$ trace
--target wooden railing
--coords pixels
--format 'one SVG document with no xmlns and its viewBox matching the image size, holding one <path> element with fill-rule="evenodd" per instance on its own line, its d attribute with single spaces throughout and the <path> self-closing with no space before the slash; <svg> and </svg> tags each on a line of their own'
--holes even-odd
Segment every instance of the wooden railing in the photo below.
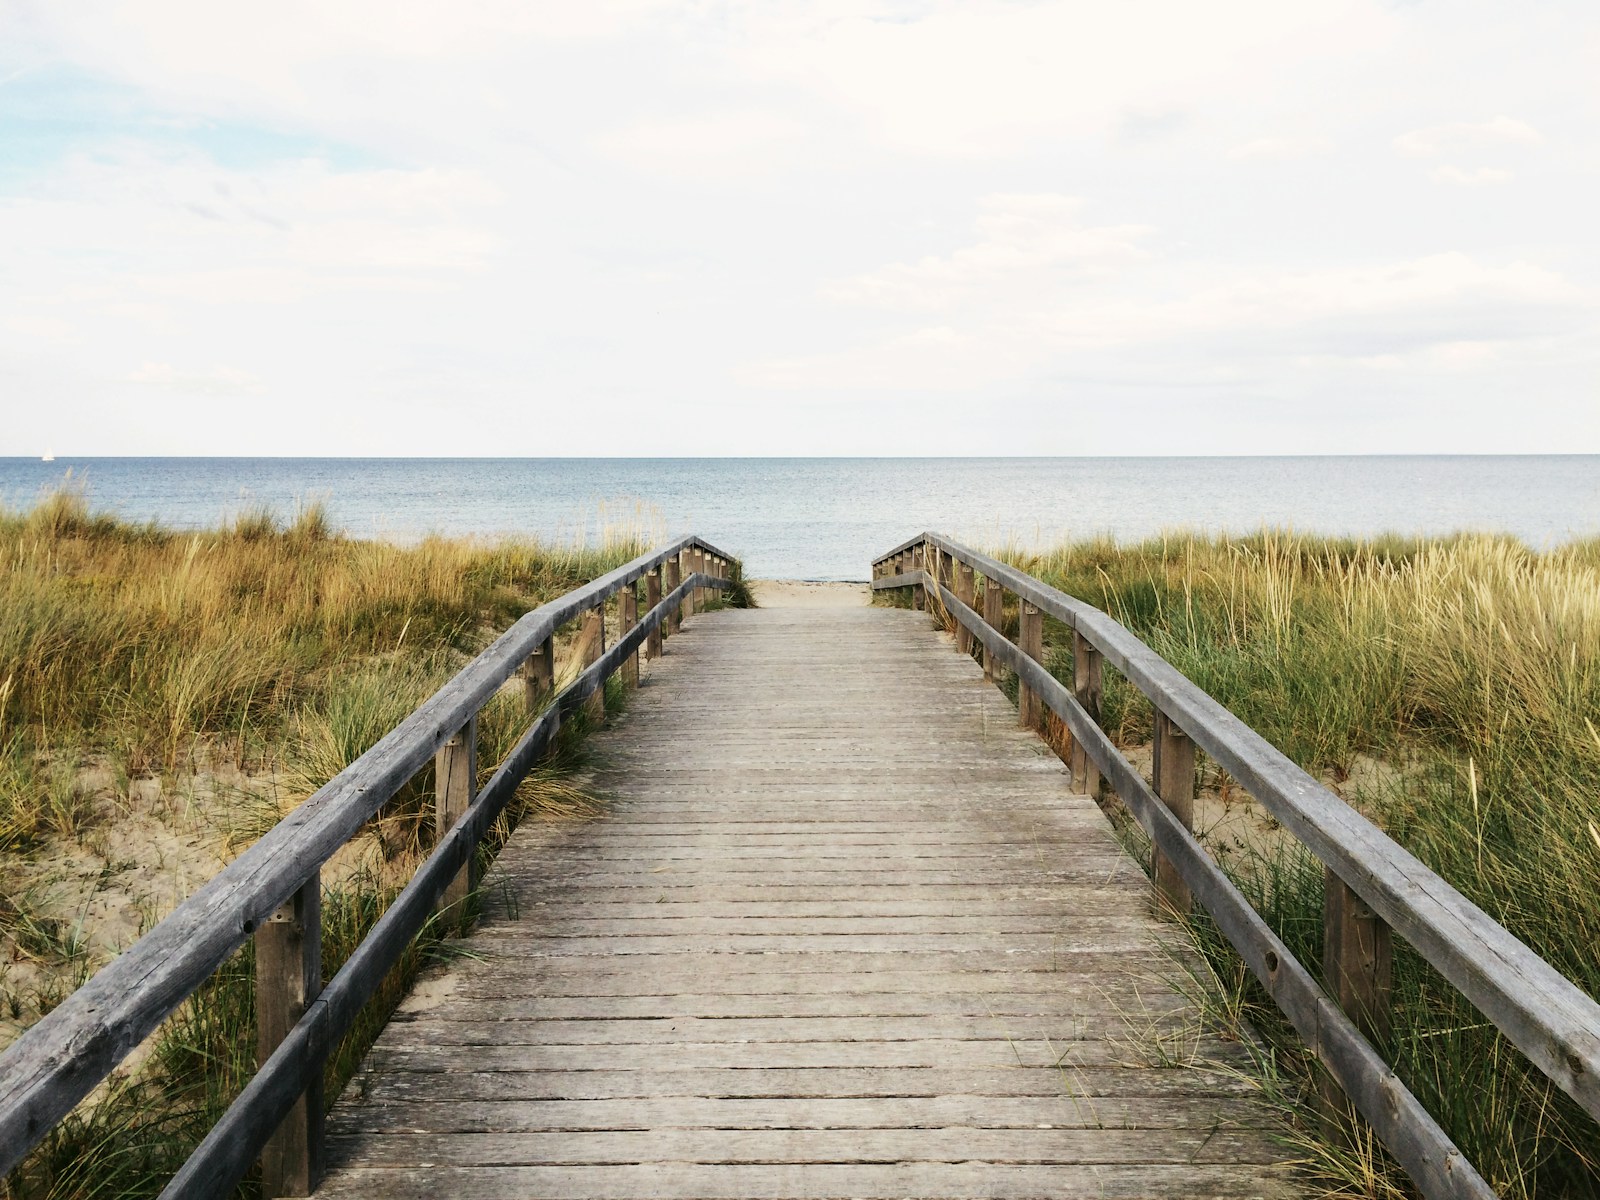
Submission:
<svg viewBox="0 0 1600 1200">
<path fill-rule="evenodd" d="M 640 558 L 525 615 L 411 715 L 17 1040 L 0 1058 L 0 1178 L 249 938 L 255 937 L 259 1070 L 161 1195 L 166 1198 L 225 1196 L 261 1158 L 266 1196 L 308 1195 L 316 1187 L 322 1155 L 322 1081 L 325 1061 L 406 947 L 438 911 L 447 919 L 472 888 L 477 846 L 526 774 L 551 744 L 564 716 L 583 706 L 603 717 L 604 683 L 615 670 L 637 683 L 637 653 L 661 654 L 663 623 L 671 633 L 713 590 L 727 587 L 729 556 L 693 535 Z M 320 875 L 323 864 L 432 759 L 435 765 L 438 839 L 434 850 L 326 987 L 320 981 Z M 475 735 L 477 713 L 509 680 L 521 674 L 533 722 L 482 789 L 476 787 Z M 585 623 L 577 642 L 583 670 L 553 697 L 555 631 L 577 617 Z M 619 637 L 605 648 L 604 605 L 617 594 Z M 637 584 L 646 581 L 646 612 L 637 614 Z"/>
<path fill-rule="evenodd" d="M 930 532 L 898 545 L 873 563 L 873 589 L 911 588 L 915 608 L 938 605 L 953 619 L 960 651 L 981 643 L 986 675 L 995 680 L 1000 664 L 1017 673 L 1022 724 L 1040 729 L 1045 708 L 1057 715 L 1070 733 L 1069 757 L 1074 790 L 1097 794 L 1104 778 L 1152 840 L 1154 886 L 1160 906 L 1182 912 L 1199 902 L 1350 1101 L 1426 1197 L 1494 1197 L 1493 1191 L 1376 1049 L 1387 1042 L 1392 934 L 1400 934 L 1548 1077 L 1591 1115 L 1600 1120 L 1600 1005 L 1374 825 L 1320 784 L 1105 613 L 990 557 Z M 1196 746 L 1205 751 L 1324 864 L 1326 888 L 1324 974 L 1335 995 L 1326 993 L 1192 835 Z M 1152 787 L 1122 755 L 1098 724 L 1101 666 L 1108 661 L 1150 701 L 1156 715 Z M 1064 622 L 1073 631 L 1073 684 L 1069 687 L 1044 668 L 1042 662 L 1042 615 Z M 1020 615 L 1018 644 L 1000 632 L 1006 594 L 1015 595 Z M 975 599 L 978 576 L 983 580 L 982 616 Z"/>
</svg>

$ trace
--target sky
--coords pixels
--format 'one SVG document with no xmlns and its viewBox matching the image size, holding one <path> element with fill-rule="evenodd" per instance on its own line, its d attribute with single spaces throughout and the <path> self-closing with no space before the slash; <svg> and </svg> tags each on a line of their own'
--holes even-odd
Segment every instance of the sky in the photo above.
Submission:
<svg viewBox="0 0 1600 1200">
<path fill-rule="evenodd" d="M 0 454 L 596 455 L 1600 453 L 1600 4 L 1360 0 L 561 0 L 286 0 L 251 7 L 206 0 L 0 0 Z"/>
</svg>

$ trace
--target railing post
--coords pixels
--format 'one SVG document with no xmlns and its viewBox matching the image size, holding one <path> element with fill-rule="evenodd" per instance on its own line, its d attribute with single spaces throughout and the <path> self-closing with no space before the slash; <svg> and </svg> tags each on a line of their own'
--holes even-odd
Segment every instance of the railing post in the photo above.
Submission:
<svg viewBox="0 0 1600 1200">
<path fill-rule="evenodd" d="M 435 822 L 436 840 L 441 839 L 467 811 L 475 798 L 476 786 L 476 717 L 473 717 L 435 755 L 435 785 L 436 803 Z M 458 926 L 464 925 L 462 903 L 476 884 L 476 847 L 448 886 L 440 900 L 440 910 L 447 912 Z"/>
<path fill-rule="evenodd" d="M 975 599 L 975 576 L 973 567 L 964 563 L 959 563 L 957 573 L 956 584 L 954 590 L 958 599 L 962 601 L 968 608 L 973 608 Z M 956 633 L 956 646 L 960 652 L 970 657 L 973 645 L 973 636 L 970 630 L 958 621 Z"/>
<path fill-rule="evenodd" d="M 919 571 L 926 561 L 929 548 L 926 543 L 922 543 L 909 549 L 910 561 L 909 571 Z M 914 610 L 925 611 L 927 607 L 926 589 L 920 583 L 913 586 L 912 591 L 912 606 Z"/>
<path fill-rule="evenodd" d="M 693 548 L 687 548 L 680 553 L 682 579 L 686 580 L 692 577 L 696 570 L 694 552 Z M 692 587 L 686 593 L 681 612 L 683 619 L 693 616 L 696 610 L 696 598 L 698 594 L 698 588 Z"/>
<path fill-rule="evenodd" d="M 666 590 L 668 594 L 675 592 L 682 582 L 680 559 L 675 556 L 666 561 Z M 669 608 L 667 619 L 667 635 L 674 635 L 681 630 L 682 605 L 680 601 Z"/>
<path fill-rule="evenodd" d="M 530 656 L 523 667 L 522 673 L 525 703 L 530 716 L 536 714 L 554 689 L 554 636 L 546 638 Z"/>
<path fill-rule="evenodd" d="M 660 604 L 662 593 L 661 570 L 659 566 L 646 573 L 646 611 L 652 611 Z M 660 658 L 662 651 L 662 639 L 661 626 L 658 622 L 647 635 L 646 648 L 646 657 L 651 660 Z"/>
<path fill-rule="evenodd" d="M 1095 723 L 1099 724 L 1103 685 L 1102 656 L 1082 634 L 1074 629 L 1074 694 L 1079 704 Z M 1074 788 L 1092 797 L 1098 797 L 1100 790 L 1100 771 L 1088 756 L 1078 740 L 1074 739 L 1073 757 L 1071 765 Z"/>
<path fill-rule="evenodd" d="M 585 614 L 579 642 L 581 669 L 586 669 L 600 659 L 605 649 L 603 603 Z M 603 723 L 605 718 L 605 680 L 601 679 L 596 689 L 585 702 L 585 712 L 596 725 Z"/>
<path fill-rule="evenodd" d="M 984 605 L 983 614 L 985 622 L 997 631 L 1002 631 L 1005 593 L 1003 587 L 994 580 L 986 577 L 984 583 Z M 986 643 L 983 658 L 985 678 L 989 683 L 997 682 L 1000 674 L 1000 663 Z"/>
<path fill-rule="evenodd" d="M 1155 716 L 1155 730 L 1152 771 L 1157 794 L 1185 829 L 1192 831 L 1195 790 L 1195 747 L 1191 739 L 1164 713 L 1157 710 Z M 1155 847 L 1153 851 L 1154 878 L 1158 906 L 1180 914 L 1187 914 L 1193 906 L 1190 889 L 1174 865 Z"/>
<path fill-rule="evenodd" d="M 1020 624 L 1018 644 L 1024 655 L 1042 664 L 1043 656 L 1042 635 L 1043 615 L 1041 610 L 1024 599 L 1020 604 Z M 1043 724 L 1043 706 L 1038 696 L 1024 683 L 1019 683 L 1019 723 L 1022 728 L 1038 730 Z"/>
<path fill-rule="evenodd" d="M 1389 1039 L 1391 1019 L 1392 934 L 1390 928 L 1331 868 L 1325 868 L 1324 969 L 1327 987 L 1349 1017 L 1373 1045 L 1382 1051 Z"/>
<path fill-rule="evenodd" d="M 257 1019 L 258 1065 L 264 1062 L 285 1038 L 321 991 L 320 872 L 316 872 L 260 926 L 255 936 L 255 998 Z M 282 1197 L 310 1197 L 322 1175 L 324 1101 L 321 1070 L 313 1072 L 313 1080 L 261 1151 L 262 1195 L 270 1200 Z"/>
<path fill-rule="evenodd" d="M 630 583 L 620 592 L 619 640 L 625 637 L 637 624 L 637 596 L 636 583 Z M 639 652 L 636 650 L 624 659 L 621 669 L 622 678 L 625 686 L 637 688 L 639 681 Z"/>
</svg>

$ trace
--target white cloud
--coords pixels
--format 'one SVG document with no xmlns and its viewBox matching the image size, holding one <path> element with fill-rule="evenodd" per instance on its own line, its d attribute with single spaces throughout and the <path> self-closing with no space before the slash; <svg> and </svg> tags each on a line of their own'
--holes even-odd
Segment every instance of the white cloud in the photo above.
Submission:
<svg viewBox="0 0 1600 1200">
<path fill-rule="evenodd" d="M 671 120 L 651 118 L 596 139 L 601 152 L 641 169 L 672 174 L 741 174 L 768 170 L 774 165 L 776 155 L 806 139 L 811 131 L 805 123 L 777 112 L 745 111 Z"/>
<path fill-rule="evenodd" d="M 914 263 L 896 264 L 825 285 L 821 295 L 835 302 L 907 310 L 948 308 L 1000 290 L 1014 303 L 1017 297 L 1082 282 L 1086 277 L 1150 257 L 1145 244 L 1154 231 L 1139 225 L 1085 226 L 1079 219 L 1082 200 L 1057 194 L 992 195 L 983 199 L 975 226 L 978 240 L 947 255 L 925 257 Z"/>
<path fill-rule="evenodd" d="M 1440 157 L 1448 154 L 1514 146 L 1538 145 L 1543 139 L 1540 132 L 1525 122 L 1504 116 L 1498 116 L 1485 122 L 1456 122 L 1415 129 L 1394 137 L 1393 146 L 1402 155 L 1415 158 Z"/>
<path fill-rule="evenodd" d="M 214 396 L 258 394 L 266 390 L 263 380 L 249 372 L 234 367 L 218 366 L 205 369 L 179 369 L 166 362 L 146 362 L 126 375 L 127 382 L 159 388 Z"/>
<path fill-rule="evenodd" d="M 1476 187 L 1506 183 L 1513 179 L 1513 172 L 1502 168 L 1483 167 L 1468 169 L 1448 164 L 1433 168 L 1429 173 L 1429 178 L 1437 183 L 1467 187 Z"/>
<path fill-rule="evenodd" d="M 1235 146 L 1228 151 L 1227 158 L 1232 161 L 1255 161 L 1286 162 L 1326 154 L 1333 148 L 1329 139 L 1317 137 L 1272 136 L 1259 138 Z"/>
</svg>

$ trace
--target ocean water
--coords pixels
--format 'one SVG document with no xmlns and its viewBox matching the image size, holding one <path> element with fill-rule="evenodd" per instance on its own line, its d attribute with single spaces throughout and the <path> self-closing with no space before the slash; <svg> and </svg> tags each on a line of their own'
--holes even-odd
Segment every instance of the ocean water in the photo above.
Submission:
<svg viewBox="0 0 1600 1200">
<path fill-rule="evenodd" d="M 1600 456 L 1568 456 L 1470 456 L 959 459 L 464 459 L 110 458 L 39 460 L 0 457 L 0 504 L 19 509 L 70 473 L 87 485 L 92 505 L 136 521 L 155 519 L 178 529 L 214 526 L 249 506 L 266 505 L 288 517 L 304 499 L 323 500 L 336 524 L 351 535 L 411 541 L 426 534 L 521 534 L 549 538 L 597 537 L 604 527 L 639 523 L 662 537 L 693 531 L 743 559 L 752 578 L 865 579 L 873 557 L 926 528 L 981 546 L 1007 541 L 1034 547 L 1105 532 L 1127 540 L 1178 527 L 1245 533 L 1269 524 L 1320 533 L 1442 533 L 1467 529 L 1510 533 L 1539 548 L 1600 533 Z"/>
</svg>

